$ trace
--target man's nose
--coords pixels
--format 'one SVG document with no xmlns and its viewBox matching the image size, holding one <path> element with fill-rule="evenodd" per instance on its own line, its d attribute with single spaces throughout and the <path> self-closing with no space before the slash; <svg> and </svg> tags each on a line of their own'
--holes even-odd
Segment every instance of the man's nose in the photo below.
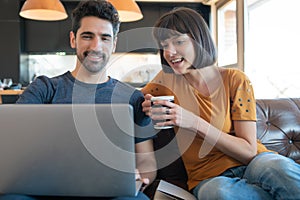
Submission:
<svg viewBox="0 0 300 200">
<path fill-rule="evenodd" d="M 91 48 L 94 49 L 100 50 L 99 49 L 101 50 L 103 45 L 103 40 L 102 42 L 101 38 L 96 37 L 92 40 L 91 44 Z"/>
</svg>

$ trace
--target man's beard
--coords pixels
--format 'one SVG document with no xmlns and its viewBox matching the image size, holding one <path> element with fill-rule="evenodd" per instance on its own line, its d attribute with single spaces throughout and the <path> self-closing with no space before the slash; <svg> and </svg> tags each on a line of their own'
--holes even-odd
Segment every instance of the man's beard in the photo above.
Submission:
<svg viewBox="0 0 300 200">
<path fill-rule="evenodd" d="M 77 56 L 81 63 L 84 68 L 88 71 L 92 73 L 96 73 L 102 71 L 105 67 L 107 63 L 107 59 L 108 60 L 105 54 L 97 52 L 84 52 L 82 56 L 77 55 Z M 89 54 L 94 54 L 102 58 L 100 62 L 96 61 L 92 61 L 87 58 Z"/>
</svg>

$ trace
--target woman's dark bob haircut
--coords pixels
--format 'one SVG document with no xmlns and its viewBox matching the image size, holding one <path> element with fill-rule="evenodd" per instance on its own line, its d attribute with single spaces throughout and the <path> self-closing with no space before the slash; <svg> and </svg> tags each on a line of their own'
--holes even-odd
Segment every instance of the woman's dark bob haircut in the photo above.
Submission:
<svg viewBox="0 0 300 200">
<path fill-rule="evenodd" d="M 173 36 L 181 34 L 187 34 L 193 39 L 196 57 L 192 67 L 197 68 L 202 68 L 208 66 L 214 65 L 216 62 L 217 54 L 215 46 L 213 41 L 208 27 L 202 16 L 199 13 L 192 9 L 184 7 L 179 7 L 161 16 L 155 24 L 153 31 L 153 35 L 160 49 L 161 62 L 162 66 L 164 72 L 169 73 L 175 73 L 163 57 L 163 49 L 161 45 L 161 42 Z"/>
</svg>

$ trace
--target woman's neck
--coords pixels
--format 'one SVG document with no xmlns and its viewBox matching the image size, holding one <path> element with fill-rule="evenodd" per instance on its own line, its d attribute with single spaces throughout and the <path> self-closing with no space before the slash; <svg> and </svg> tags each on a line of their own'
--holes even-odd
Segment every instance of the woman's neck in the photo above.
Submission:
<svg viewBox="0 0 300 200">
<path fill-rule="evenodd" d="M 193 69 L 191 70 L 187 73 L 183 75 L 190 85 L 200 92 L 202 95 L 206 96 L 210 96 L 211 93 L 217 89 L 220 83 L 220 71 L 218 67 L 213 66 L 209 66 L 204 68 L 198 69 Z"/>
</svg>

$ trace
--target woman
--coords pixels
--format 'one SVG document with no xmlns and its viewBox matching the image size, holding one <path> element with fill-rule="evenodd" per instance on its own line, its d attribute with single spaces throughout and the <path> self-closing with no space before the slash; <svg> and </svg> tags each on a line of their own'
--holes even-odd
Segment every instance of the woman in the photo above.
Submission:
<svg viewBox="0 0 300 200">
<path fill-rule="evenodd" d="M 156 124 L 160 126 L 169 125 L 175 126 L 177 140 L 188 175 L 188 187 L 198 199 L 296 199 L 300 199 L 300 165 L 289 159 L 265 148 L 256 138 L 256 105 L 251 82 L 244 73 L 236 69 L 216 67 L 216 50 L 208 28 L 200 14 L 188 8 L 178 8 L 163 15 L 156 23 L 153 33 L 160 48 L 161 61 L 163 70 L 142 90 L 145 95 L 145 99 L 142 110 L 154 120 L 168 119 L 168 121 Z M 168 107 L 152 108 L 150 100 L 152 96 L 175 95 L 175 103 L 164 101 L 154 102 Z"/>
</svg>

